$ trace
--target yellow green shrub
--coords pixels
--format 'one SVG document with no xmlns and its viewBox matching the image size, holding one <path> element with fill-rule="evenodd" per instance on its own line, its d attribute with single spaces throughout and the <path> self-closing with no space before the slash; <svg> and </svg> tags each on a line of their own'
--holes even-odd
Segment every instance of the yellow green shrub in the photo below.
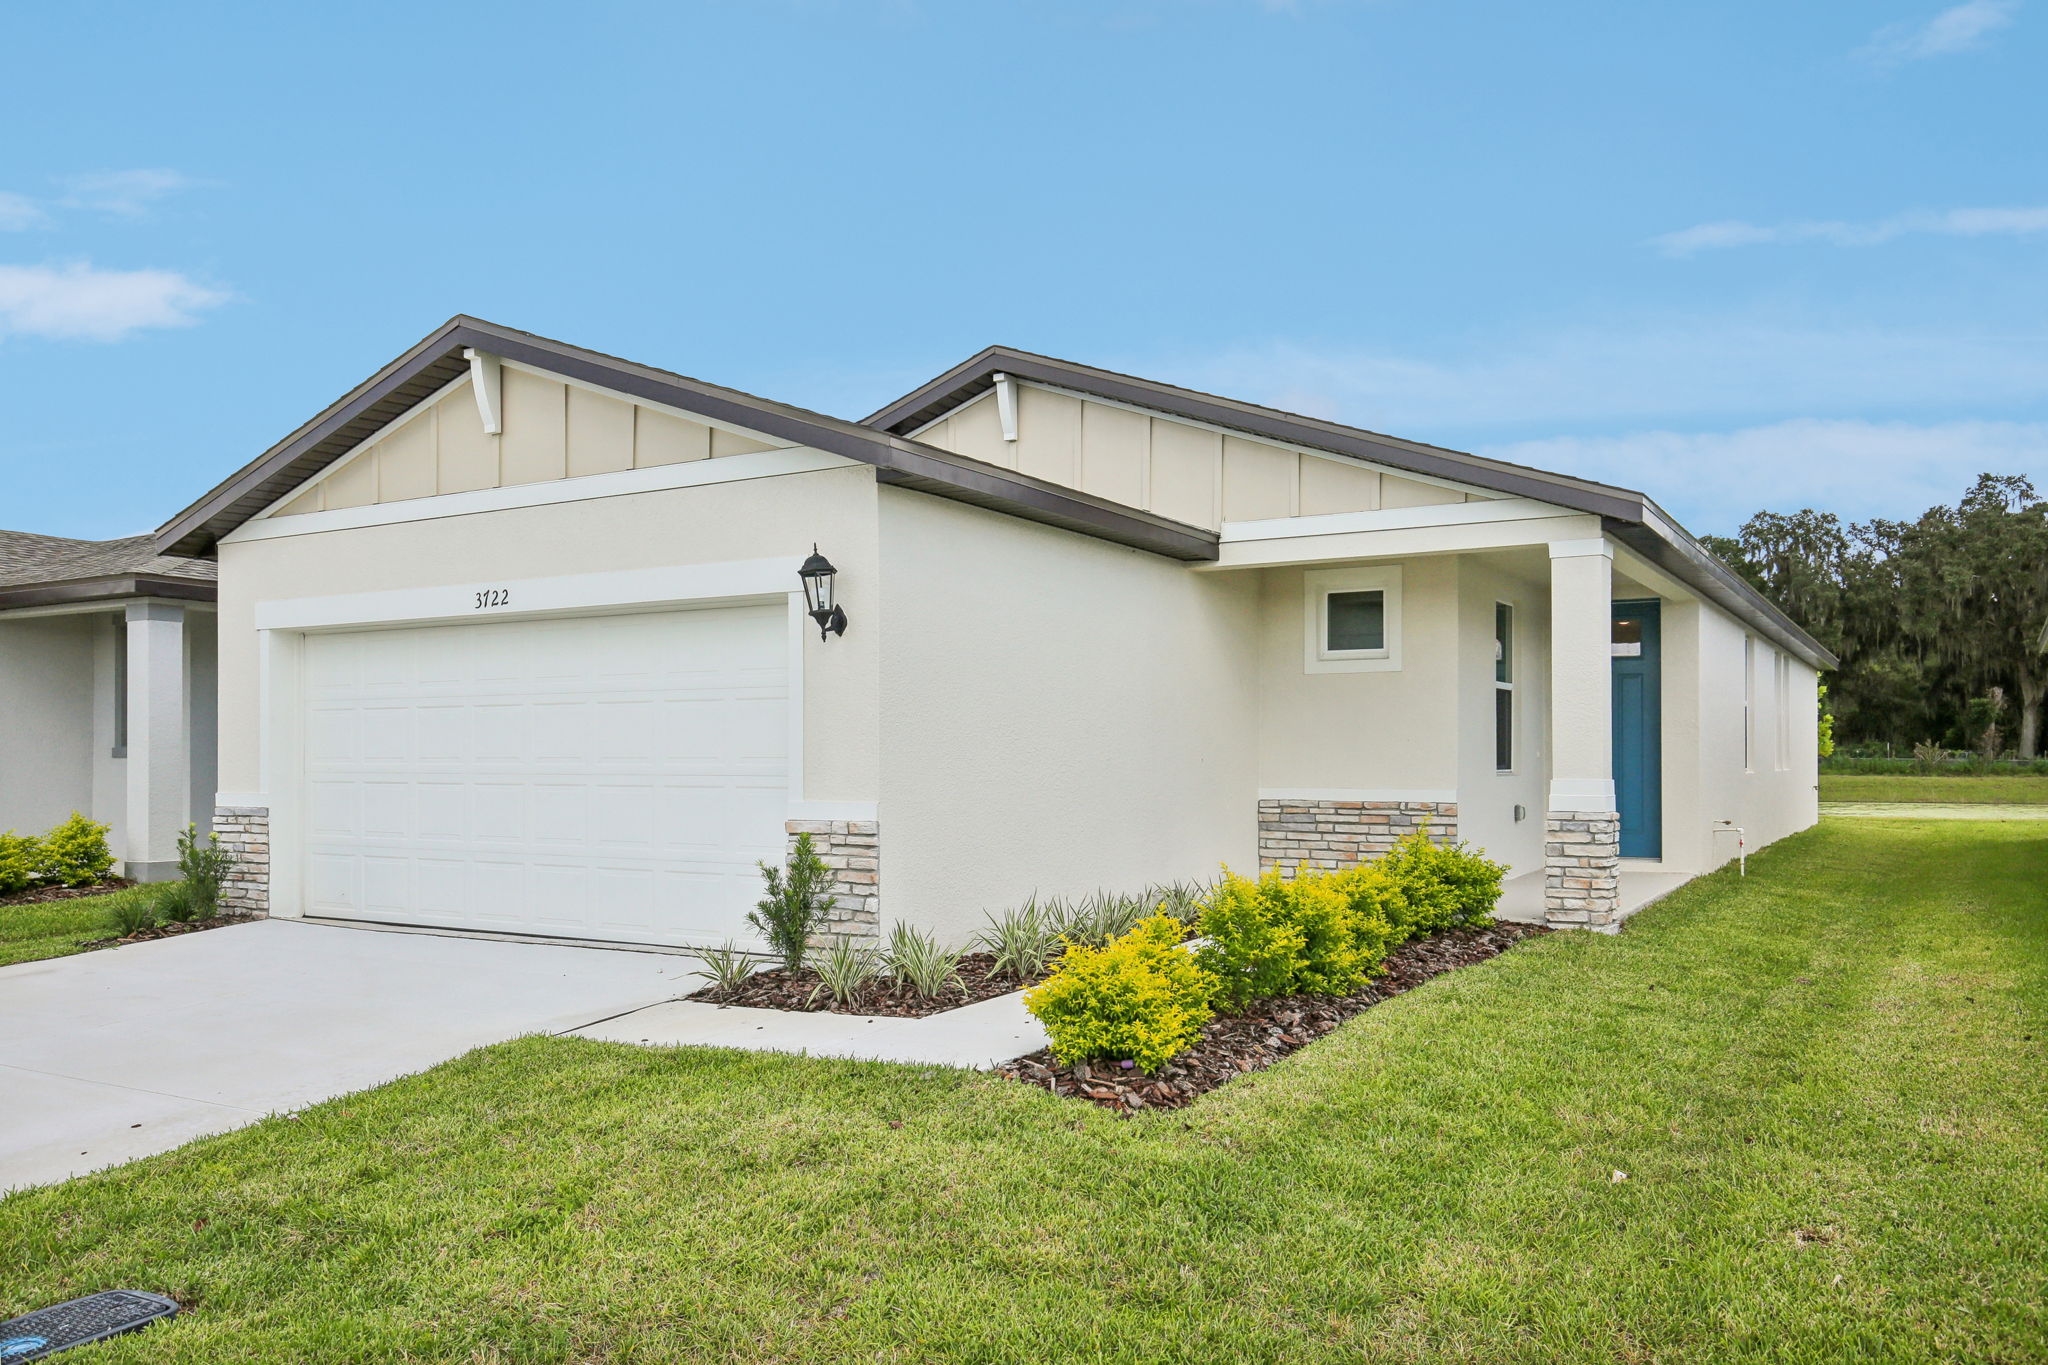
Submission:
<svg viewBox="0 0 2048 1365">
<path fill-rule="evenodd" d="M 104 878 L 115 861 L 107 841 L 110 826 L 93 821 L 75 810 L 71 816 L 48 832 L 41 841 L 42 879 L 68 886 L 88 885 Z"/>
<path fill-rule="evenodd" d="M 1130 1060 L 1149 1074 L 1194 1044 L 1211 1016 L 1216 979 L 1181 945 L 1186 926 L 1163 914 L 1155 914 L 1100 948 L 1070 942 L 1052 976 L 1025 995 L 1025 1007 L 1046 1027 L 1054 1054 L 1067 1063 L 1098 1059 Z"/>
<path fill-rule="evenodd" d="M 19 835 L 10 830 L 0 834 L 0 895 L 24 890 L 41 876 L 43 863 L 40 841 L 33 836 Z"/>
<path fill-rule="evenodd" d="M 1400 938 L 1418 937 L 1455 927 L 1486 925 L 1499 898 L 1506 869 L 1465 844 L 1445 845 L 1429 841 L 1426 830 L 1408 836 L 1377 861 L 1346 875 L 1365 879 L 1351 893 L 1355 904 L 1362 896 L 1378 904 Z"/>
<path fill-rule="evenodd" d="M 1217 979 L 1217 1006 L 1228 1011 L 1240 1011 L 1257 1000 L 1288 993 L 1304 959 L 1305 935 L 1289 911 L 1287 880 L 1275 869 L 1255 882 L 1227 870 L 1204 904 L 1197 922 L 1197 932 L 1209 941 L 1198 953 L 1202 964 Z"/>
</svg>

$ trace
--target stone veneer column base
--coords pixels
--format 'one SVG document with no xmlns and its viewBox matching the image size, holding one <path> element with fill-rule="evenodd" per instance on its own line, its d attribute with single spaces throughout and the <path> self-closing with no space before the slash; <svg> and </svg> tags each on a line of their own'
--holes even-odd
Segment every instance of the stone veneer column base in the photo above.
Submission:
<svg viewBox="0 0 2048 1365">
<path fill-rule="evenodd" d="M 1258 851 L 1261 871 L 1277 868 L 1290 877 L 1305 866 L 1342 867 L 1360 863 L 1389 852 L 1400 840 L 1427 827 L 1434 842 L 1454 843 L 1458 835 L 1458 805 L 1454 802 L 1316 800 L 1284 798 L 1258 800 Z"/>
<path fill-rule="evenodd" d="M 1619 926 L 1620 910 L 1618 884 L 1619 844 L 1619 815 L 1615 812 L 1550 812 L 1546 818 L 1545 871 L 1545 914 L 1548 925 L 1559 928 L 1590 928 L 1612 933 Z"/>
<path fill-rule="evenodd" d="M 811 834 L 814 849 L 831 873 L 828 889 L 836 901 L 826 928 L 813 937 L 817 947 L 845 941 L 872 947 L 879 941 L 879 880 L 878 827 L 875 821 L 793 820 L 786 822 L 786 833 L 792 850 L 798 834 Z"/>
<path fill-rule="evenodd" d="M 229 913 L 267 917 L 269 907 L 270 851 L 267 808 L 218 806 L 213 815 L 213 831 L 222 845 L 236 860 L 224 883 L 221 898 L 221 908 Z"/>
</svg>

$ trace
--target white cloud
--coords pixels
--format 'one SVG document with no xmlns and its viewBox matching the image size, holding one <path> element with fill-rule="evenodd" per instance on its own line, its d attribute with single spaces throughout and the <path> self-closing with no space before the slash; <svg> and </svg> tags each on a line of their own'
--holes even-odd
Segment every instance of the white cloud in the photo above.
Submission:
<svg viewBox="0 0 2048 1365">
<path fill-rule="evenodd" d="M 68 206 L 128 217 L 143 216 L 158 200 L 197 183 L 180 172 L 167 169 L 138 169 L 134 170 L 78 174 L 65 177 L 60 181 L 66 192 L 64 203 Z"/>
<path fill-rule="evenodd" d="M 47 221 L 47 215 L 40 205 L 30 197 L 12 192 L 0 191 L 0 230 L 21 230 L 39 226 Z"/>
<path fill-rule="evenodd" d="M 1203 389 L 1418 439 L 1457 444 L 1516 429 L 1773 420 L 1825 410 L 1900 415 L 1935 404 L 1947 407 L 2037 403 L 2048 386 L 2048 331 L 1922 332 L 1794 325 L 1767 320 L 1706 316 L 1569 328 L 1533 328 L 1492 336 L 1434 357 L 1370 349 L 1325 349 L 1278 341 L 1204 357 L 1132 357 L 1121 367 Z"/>
<path fill-rule="evenodd" d="M 1974 208 L 1906 213 L 1868 223 L 1833 220 L 1804 220 L 1763 226 L 1736 220 L 1707 223 L 1655 237 L 1651 242 L 1669 256 L 1684 257 L 1701 251 L 1754 245 L 1814 242 L 1838 246 L 1872 246 L 1908 235 L 1937 235 L 1967 237 L 1997 235 L 2024 236 L 2048 232 L 2048 206 L 2008 208 Z"/>
<path fill-rule="evenodd" d="M 2048 488 L 2048 423 L 1959 421 L 1920 425 L 1806 418 L 1721 432 L 1687 433 L 1659 429 L 1609 437 L 1558 437 L 1485 447 L 1478 454 L 1633 488 L 1650 494 L 1695 531 L 1730 533 L 1758 509 L 1788 512 L 1807 507 L 1833 511 L 1849 520 L 1911 517 L 1938 503 L 1953 503 L 1982 472 L 2027 474 Z"/>
<path fill-rule="evenodd" d="M 1922 21 L 1894 23 L 1878 30 L 1855 55 L 1875 65 L 1887 68 L 1919 60 L 1980 49 L 1988 35 L 2011 24 L 2019 8 L 2019 0 L 1968 0 Z"/>
<path fill-rule="evenodd" d="M 82 262 L 61 266 L 0 266 L 0 338 L 8 335 L 113 341 L 142 329 L 185 326 L 196 322 L 198 313 L 226 301 L 228 294 L 199 284 L 179 272 L 159 270 L 106 270 Z"/>
</svg>

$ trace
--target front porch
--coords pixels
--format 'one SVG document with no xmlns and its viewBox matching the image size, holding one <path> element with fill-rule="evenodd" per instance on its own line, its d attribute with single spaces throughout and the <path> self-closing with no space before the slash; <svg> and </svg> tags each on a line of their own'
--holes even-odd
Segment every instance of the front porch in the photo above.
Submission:
<svg viewBox="0 0 2048 1365">
<path fill-rule="evenodd" d="M 1617 871 L 1617 910 L 1612 922 L 1594 927 L 1610 933 L 1618 930 L 1620 922 L 1651 903 L 1658 901 L 1692 880 L 1692 874 L 1667 870 L 1660 865 L 1637 860 L 1621 859 Z M 1554 922 L 1546 903 L 1546 874 L 1541 868 L 1508 878 L 1495 914 L 1498 919 L 1524 923 L 1545 924 Z"/>
</svg>

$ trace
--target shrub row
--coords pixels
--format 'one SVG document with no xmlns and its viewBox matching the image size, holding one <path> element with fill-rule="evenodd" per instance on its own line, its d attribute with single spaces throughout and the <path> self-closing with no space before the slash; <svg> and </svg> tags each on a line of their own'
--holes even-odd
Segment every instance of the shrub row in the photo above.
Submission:
<svg viewBox="0 0 2048 1365">
<path fill-rule="evenodd" d="M 1340 871 L 1308 869 L 1291 878 L 1272 870 L 1255 881 L 1229 872 L 1200 902 L 1192 927 L 1198 942 L 1185 945 L 1190 925 L 1159 912 L 1099 947 L 1070 940 L 1051 978 L 1025 997 L 1026 1007 L 1045 1025 L 1055 1055 L 1065 1062 L 1104 1059 L 1131 1062 L 1149 1072 L 1194 1044 L 1215 1012 L 1241 1013 L 1265 998 L 1294 994 L 1352 995 L 1380 970 L 1387 953 L 1406 940 L 1453 928 L 1484 926 L 1498 900 L 1506 869 L 1464 845 L 1435 845 L 1423 832 L 1409 837 L 1377 861 Z"/>
<path fill-rule="evenodd" d="M 11 830 L 0 834 L 0 894 L 8 894 L 39 885 L 85 886 L 104 879 L 115 861 L 106 839 L 110 826 L 92 821 L 75 810 L 70 817 L 41 836 L 20 835 Z"/>
</svg>

